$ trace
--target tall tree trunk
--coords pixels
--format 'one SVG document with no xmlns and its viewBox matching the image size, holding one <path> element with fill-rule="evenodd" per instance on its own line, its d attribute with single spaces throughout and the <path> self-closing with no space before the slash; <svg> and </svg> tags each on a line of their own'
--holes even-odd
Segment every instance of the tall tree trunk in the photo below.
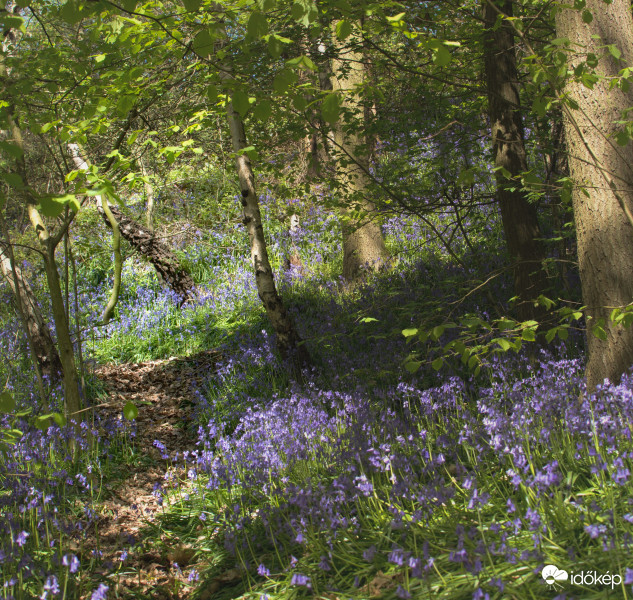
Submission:
<svg viewBox="0 0 633 600">
<path fill-rule="evenodd" d="M 508 172 L 512 178 L 527 170 L 527 166 L 513 30 L 511 25 L 505 18 L 497 29 L 493 29 L 500 11 L 512 18 L 513 0 L 501 0 L 495 3 L 499 10 L 493 6 L 494 0 L 483 0 L 485 69 L 487 84 L 493 151 L 496 168 L 497 194 L 508 251 L 514 264 L 514 278 L 515 294 L 519 298 L 516 305 L 516 313 L 519 320 L 540 320 L 544 315 L 543 308 L 535 307 L 533 300 L 545 292 L 547 280 L 540 264 L 545 255 L 541 242 L 537 241 L 541 234 L 535 205 L 528 201 L 524 192 L 520 190 L 518 181 L 509 179 L 502 173 L 502 169 Z"/>
<path fill-rule="evenodd" d="M 375 204 L 368 198 L 368 191 L 370 187 L 368 142 L 363 134 L 358 132 L 356 126 L 346 130 L 343 122 L 339 120 L 333 128 L 333 137 L 339 158 L 337 168 L 337 173 L 341 187 L 348 194 L 352 204 L 342 217 L 343 249 L 343 277 L 348 280 L 352 280 L 360 276 L 365 268 L 379 269 L 389 257 L 380 226 L 375 220 L 376 212 Z M 357 95 L 365 80 L 364 54 L 356 48 L 362 43 L 356 34 L 348 38 L 353 46 L 344 52 L 341 45 L 337 44 L 337 56 L 332 62 L 332 89 L 341 93 L 341 104 L 344 109 L 357 113 L 357 117 L 364 124 L 364 111 Z M 355 208 L 359 208 L 364 215 L 361 220 L 353 216 Z"/>
<path fill-rule="evenodd" d="M 249 235 L 251 259 L 255 272 L 257 290 L 276 335 L 278 348 L 282 357 L 289 361 L 296 374 L 300 374 L 302 369 L 310 364 L 310 357 L 298 333 L 291 317 L 288 313 L 276 289 L 273 273 L 269 260 L 251 163 L 249 157 L 244 151 L 247 145 L 243 120 L 230 101 L 227 105 L 227 114 L 241 192 L 241 202 L 243 210 L 243 221 Z M 225 71 L 223 78 L 225 82 L 231 82 L 231 76 Z"/>
<path fill-rule="evenodd" d="M 37 300 L 28 282 L 23 276 L 21 269 L 16 265 L 12 263 L 10 249 L 6 243 L 0 241 L 0 272 L 3 281 L 7 283 L 12 291 L 16 300 L 16 307 L 26 328 L 29 342 L 32 346 L 34 354 L 42 373 L 47 376 L 53 381 L 58 381 L 62 373 L 61 361 L 49 328 L 41 313 Z"/>
<path fill-rule="evenodd" d="M 610 87 L 610 78 L 617 78 L 620 69 L 633 64 L 633 23 L 630 0 L 615 0 L 608 4 L 601 0 L 587 0 L 586 9 L 594 16 L 590 24 L 585 23 L 579 10 L 563 8 L 556 14 L 557 37 L 570 39 L 569 70 L 585 62 L 588 52 L 600 57 L 596 72 L 603 78 L 590 89 L 570 76 L 563 92 L 578 104 L 578 110 L 564 107 L 564 124 L 570 172 L 575 184 L 572 197 L 576 227 L 578 253 L 583 299 L 589 317 L 588 330 L 599 317 L 605 320 L 606 339 L 602 340 L 588 331 L 587 385 L 590 391 L 605 378 L 617 383 L 622 373 L 633 364 L 633 326 L 625 329 L 612 323 L 609 318 L 612 309 L 633 302 L 633 173 L 633 145 L 631 141 L 624 147 L 617 146 L 614 135 L 621 129 L 615 122 L 622 118 L 623 112 L 633 106 L 633 88 L 623 92 L 618 86 Z M 605 47 L 612 44 L 622 53 L 622 61 L 616 60 Z"/>
</svg>

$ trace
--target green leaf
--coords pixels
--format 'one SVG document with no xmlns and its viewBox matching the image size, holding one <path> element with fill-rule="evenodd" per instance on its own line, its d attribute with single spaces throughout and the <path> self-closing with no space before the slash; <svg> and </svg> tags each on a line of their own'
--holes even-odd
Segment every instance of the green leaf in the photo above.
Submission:
<svg viewBox="0 0 633 600">
<path fill-rule="evenodd" d="M 16 407 L 16 402 L 12 394 L 5 390 L 0 395 L 0 412 L 5 414 L 10 413 L 14 411 Z"/>
<path fill-rule="evenodd" d="M 135 11 L 137 3 L 138 0 L 121 0 L 121 5 L 126 11 L 131 12 Z"/>
<path fill-rule="evenodd" d="M 535 331 L 532 329 L 524 329 L 522 332 L 521 336 L 523 340 L 528 341 L 535 341 L 536 337 Z"/>
<path fill-rule="evenodd" d="M 607 334 L 603 326 L 599 325 L 595 325 L 592 329 L 592 334 L 597 338 L 603 341 L 607 341 Z"/>
<path fill-rule="evenodd" d="M 549 330 L 548 330 L 545 336 L 546 341 L 547 343 L 551 343 L 554 338 L 555 337 L 557 332 L 557 328 L 555 327 Z"/>
<path fill-rule="evenodd" d="M 306 109 L 307 105 L 307 102 L 304 96 L 300 94 L 298 94 L 293 98 L 292 102 L 293 106 L 297 111 L 302 112 Z"/>
<path fill-rule="evenodd" d="M 3 16 L 0 12 L 0 23 L 2 23 L 3 29 L 8 30 L 10 29 L 19 30 L 23 32 L 25 31 L 24 23 L 24 19 L 18 15 L 10 14 L 5 13 Z"/>
<path fill-rule="evenodd" d="M 407 13 L 402 12 L 394 16 L 388 16 L 386 17 L 387 21 L 393 24 L 402 21 L 406 14 Z"/>
<path fill-rule="evenodd" d="M 269 119 L 272 113 L 272 103 L 268 100 L 263 100 L 256 103 L 253 108 L 253 114 L 258 120 L 265 121 Z"/>
<path fill-rule="evenodd" d="M 79 22 L 82 18 L 81 9 L 77 0 L 69 0 L 61 7 L 60 14 L 61 18 L 65 21 L 71 24 L 75 24 Z"/>
<path fill-rule="evenodd" d="M 507 339 L 501 338 L 496 338 L 494 341 L 499 345 L 501 349 L 505 352 L 511 348 L 511 344 L 510 343 Z"/>
<path fill-rule="evenodd" d="M 444 325 L 440 325 L 433 328 L 431 335 L 432 340 L 438 340 L 444 332 L 445 331 L 445 327 Z"/>
<path fill-rule="evenodd" d="M 402 330 L 402 335 L 406 338 L 414 336 L 418 334 L 418 329 L 416 328 L 409 328 Z"/>
<path fill-rule="evenodd" d="M 308 69 L 314 71 L 318 70 L 313 61 L 308 57 L 304 55 L 299 56 L 286 61 L 286 66 L 294 68 Z"/>
<path fill-rule="evenodd" d="M 39 207 L 41 211 L 45 216 L 50 217 L 56 217 L 60 215 L 65 210 L 66 203 L 61 201 L 54 197 L 44 197 L 40 199 Z"/>
<path fill-rule="evenodd" d="M 48 414 L 35 417 L 33 424 L 37 429 L 42 430 L 49 428 L 50 421 L 52 418 L 52 413 Z"/>
<path fill-rule="evenodd" d="M 558 336 L 561 340 L 565 341 L 568 337 L 569 330 L 565 327 L 562 327 L 558 328 Z"/>
<path fill-rule="evenodd" d="M 123 413 L 124 417 L 128 420 L 133 420 L 137 418 L 138 414 L 138 409 L 134 403 L 130 401 L 125 406 L 123 409 Z"/>
<path fill-rule="evenodd" d="M 250 106 L 248 94 L 241 90 L 238 90 L 233 93 L 232 98 L 232 103 L 234 110 L 238 112 L 242 118 L 245 116 Z"/>
<path fill-rule="evenodd" d="M 267 48 L 270 55 L 275 59 L 279 58 L 283 52 L 283 45 L 280 39 L 277 35 L 270 35 L 268 38 Z"/>
<path fill-rule="evenodd" d="M 613 44 L 609 44 L 611 45 L 607 45 L 607 47 L 611 55 L 617 60 L 619 60 L 621 56 L 621 51 Z"/>
<path fill-rule="evenodd" d="M 128 114 L 133 107 L 136 101 L 136 96 L 130 95 L 124 95 L 119 98 L 116 109 L 119 116 L 124 117 Z"/>
<path fill-rule="evenodd" d="M 422 366 L 422 362 L 416 361 L 408 361 L 404 366 L 407 371 L 412 374 L 418 371 L 421 366 Z"/>
<path fill-rule="evenodd" d="M 291 16 L 294 20 L 298 21 L 302 19 L 306 11 L 303 3 L 299 2 L 295 2 L 292 6 L 290 12 Z"/>
<path fill-rule="evenodd" d="M 52 413 L 52 417 L 55 422 L 60 428 L 65 426 L 67 424 L 67 420 L 65 416 L 59 413 Z"/>
<path fill-rule="evenodd" d="M 206 93 L 207 97 L 210 102 L 214 103 L 217 101 L 218 97 L 218 91 L 217 87 L 213 84 L 209 84 L 211 85 L 207 86 Z"/>
<path fill-rule="evenodd" d="M 200 7 L 202 3 L 202 0 L 183 0 L 183 4 L 185 8 L 188 12 L 196 12 Z"/>
<path fill-rule="evenodd" d="M 284 69 L 278 73 L 275 77 L 273 81 L 273 87 L 275 91 L 280 94 L 285 93 L 291 85 L 295 83 L 298 79 L 298 76 L 293 71 L 288 69 Z"/>
<path fill-rule="evenodd" d="M 630 138 L 629 137 L 628 133 L 625 131 L 619 131 L 616 135 L 616 140 L 619 146 L 626 146 Z"/>
<path fill-rule="evenodd" d="M 4 173 L 0 173 L 0 178 L 7 182 L 8 185 L 17 189 L 23 189 L 24 185 L 23 181 L 20 175 L 16 173 L 10 173 L 6 172 Z"/>
<path fill-rule="evenodd" d="M 450 51 L 444 46 L 440 46 L 435 50 L 433 60 L 434 64 L 439 67 L 443 67 L 449 64 L 452 58 Z"/>
<path fill-rule="evenodd" d="M 336 23 L 335 29 L 336 35 L 338 39 L 343 40 L 347 38 L 351 34 L 352 28 L 349 22 L 344 20 L 341 20 Z"/>
<path fill-rule="evenodd" d="M 0 152 L 3 152 L 14 158 L 21 158 L 23 154 L 22 148 L 18 145 L 10 142 L 4 141 L 0 141 Z"/>
<path fill-rule="evenodd" d="M 439 357 L 432 361 L 431 365 L 434 370 L 439 371 L 439 370 L 442 366 L 444 362 L 442 357 Z"/>
<path fill-rule="evenodd" d="M 254 39 L 259 39 L 268 33 L 268 23 L 265 15 L 258 11 L 253 11 L 249 18 L 247 26 L 247 37 Z"/>
<path fill-rule="evenodd" d="M 358 322 L 363 323 L 378 322 L 378 319 L 371 317 L 365 317 L 359 320 L 361 321 Z"/>
<path fill-rule="evenodd" d="M 589 10 L 585 9 L 582 13 L 582 21 L 588 24 L 592 22 L 593 20 L 593 16 L 591 12 Z"/>
<path fill-rule="evenodd" d="M 214 45 L 214 40 L 207 28 L 199 32 L 195 37 L 192 45 L 194 52 L 203 58 L 207 57 L 212 53 Z"/>
<path fill-rule="evenodd" d="M 501 319 L 496 323 L 497 327 L 500 331 L 505 331 L 509 329 L 511 329 L 516 326 L 516 322 L 510 319 L 504 318 L 502 319 Z"/>
<path fill-rule="evenodd" d="M 321 106 L 321 112 L 323 119 L 325 122 L 333 125 L 338 121 L 340 109 L 338 95 L 330 92 L 323 100 Z"/>
</svg>

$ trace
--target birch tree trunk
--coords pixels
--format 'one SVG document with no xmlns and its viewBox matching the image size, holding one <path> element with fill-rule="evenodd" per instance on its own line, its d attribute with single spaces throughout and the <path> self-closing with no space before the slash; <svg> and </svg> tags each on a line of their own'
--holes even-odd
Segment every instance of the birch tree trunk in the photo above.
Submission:
<svg viewBox="0 0 633 600">
<path fill-rule="evenodd" d="M 576 227 L 578 254 L 583 300 L 590 318 L 588 329 L 595 320 L 601 318 L 605 320 L 606 339 L 600 339 L 588 331 L 587 387 L 590 391 L 605 378 L 617 383 L 622 373 L 633 365 L 633 328 L 624 329 L 608 320 L 613 308 L 633 302 L 633 185 L 633 144 L 630 140 L 625 147 L 617 146 L 614 136 L 621 128 L 614 122 L 622 118 L 623 111 L 633 108 L 633 90 L 630 86 L 626 91 L 610 86 L 609 78 L 617 77 L 621 68 L 633 66 L 633 21 L 630 1 L 616 0 L 608 4 L 602 0 L 587 0 L 586 9 L 594 16 L 590 23 L 584 23 L 580 10 L 562 8 L 556 15 L 557 38 L 569 38 L 568 73 L 584 62 L 590 52 L 599 58 L 596 74 L 605 76 L 590 89 L 570 75 L 563 92 L 579 105 L 577 110 L 564 106 L 564 128 L 568 146 L 570 174 L 575 184 L 572 197 Z M 621 60 L 617 60 L 604 46 L 613 44 L 621 53 Z M 583 186 L 590 196 L 583 193 Z"/>
<path fill-rule="evenodd" d="M 351 202 L 351 206 L 345 211 L 341 220 L 343 239 L 343 277 L 348 280 L 357 279 L 366 268 L 376 270 L 382 267 L 389 257 L 380 226 L 375 220 L 376 214 L 375 204 L 368 198 L 368 190 L 370 186 L 369 167 L 369 150 L 367 141 L 357 127 L 346 128 L 340 119 L 333 128 L 333 139 L 338 150 L 337 175 L 342 187 Z M 363 52 L 351 47 L 346 50 L 339 45 L 336 58 L 332 62 L 332 90 L 340 92 L 341 107 L 357 114 L 359 119 L 364 123 L 364 111 L 357 96 L 365 81 L 365 69 Z M 354 46 L 360 45 L 359 37 L 353 35 L 348 38 Z M 360 220 L 352 214 L 355 207 L 364 215 Z"/>
<path fill-rule="evenodd" d="M 489 117 L 491 125 L 492 143 L 495 166 L 504 169 L 514 178 L 527 170 L 527 158 L 525 148 L 513 28 L 505 18 L 497 29 L 493 29 L 500 11 L 512 18 L 513 0 L 483 0 L 485 69 L 487 84 Z M 542 320 L 545 312 L 539 306 L 535 307 L 533 300 L 546 291 L 546 279 L 541 264 L 545 256 L 543 246 L 538 240 L 541 236 L 535 205 L 529 202 L 517 179 L 507 179 L 500 169 L 496 171 L 497 195 L 508 251 L 514 264 L 514 280 L 515 294 L 519 299 L 515 306 L 518 320 Z M 497 5 L 499 10 L 494 9 L 493 2 Z"/>
<path fill-rule="evenodd" d="M 234 108 L 232 102 L 227 102 L 227 114 L 241 192 L 241 203 L 243 211 L 243 221 L 249 236 L 251 259 L 255 272 L 257 290 L 276 335 L 278 348 L 282 357 L 289 362 L 295 374 L 300 375 L 302 369 L 310 364 L 310 357 L 276 289 L 273 273 L 269 260 L 251 163 L 244 150 L 247 146 L 244 124 L 242 118 Z M 231 80 L 231 75 L 225 72 L 223 78 L 226 83 Z"/>
</svg>

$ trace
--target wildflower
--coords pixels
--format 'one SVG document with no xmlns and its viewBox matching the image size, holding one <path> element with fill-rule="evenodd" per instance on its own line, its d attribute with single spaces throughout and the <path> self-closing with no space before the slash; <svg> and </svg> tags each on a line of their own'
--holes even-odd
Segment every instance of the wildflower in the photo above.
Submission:
<svg viewBox="0 0 633 600">
<path fill-rule="evenodd" d="M 25 545 L 26 541 L 26 540 L 30 535 L 27 531 L 23 531 L 17 535 L 16 541 L 17 545 L 21 547 Z"/>
<path fill-rule="evenodd" d="M 629 568 L 626 568 L 625 572 L 624 583 L 625 585 L 629 585 L 633 584 L 633 569 Z"/>
<path fill-rule="evenodd" d="M 188 582 L 193 583 L 193 582 L 197 582 L 199 579 L 199 574 L 196 569 L 192 569 L 188 576 Z"/>
<path fill-rule="evenodd" d="M 64 555 L 62 559 L 62 565 L 69 567 L 70 573 L 76 573 L 80 566 L 80 562 L 78 558 L 73 554 L 68 555 Z"/>
<path fill-rule="evenodd" d="M 262 563 L 261 562 L 257 569 L 258 576 L 259 575 L 265 577 L 269 577 L 270 573 L 269 569 Z"/>
<path fill-rule="evenodd" d="M 110 587 L 104 584 L 100 584 L 98 588 L 94 591 L 91 596 L 91 600 L 107 600 L 107 592 Z"/>
<path fill-rule="evenodd" d="M 51 575 L 47 577 L 47 578 L 44 584 L 43 589 L 44 590 L 40 598 L 43 600 L 47 598 L 49 591 L 53 595 L 57 595 L 60 590 L 59 584 L 56 575 Z"/>
<path fill-rule="evenodd" d="M 396 592 L 397 597 L 402 599 L 403 600 L 408 600 L 412 598 L 411 593 L 404 588 L 400 585 L 398 585 Z"/>
<path fill-rule="evenodd" d="M 326 572 L 331 570 L 331 568 L 327 560 L 327 556 L 321 556 L 319 565 L 318 565 L 321 570 L 326 571 Z"/>
<path fill-rule="evenodd" d="M 310 577 L 300 573 L 294 573 L 291 579 L 291 584 L 294 585 L 310 587 Z"/>
<path fill-rule="evenodd" d="M 377 551 L 375 546 L 371 545 L 368 549 L 363 552 L 363 557 L 367 562 L 371 562 L 373 559 Z"/>
</svg>

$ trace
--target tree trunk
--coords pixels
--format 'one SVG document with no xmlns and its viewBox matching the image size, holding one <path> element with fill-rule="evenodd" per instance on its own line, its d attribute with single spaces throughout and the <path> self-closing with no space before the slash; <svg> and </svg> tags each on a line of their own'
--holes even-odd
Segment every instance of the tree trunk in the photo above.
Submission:
<svg viewBox="0 0 633 600">
<path fill-rule="evenodd" d="M 516 305 L 516 313 L 519 320 L 541 320 L 544 315 L 544 310 L 532 301 L 545 292 L 546 280 L 541 264 L 545 254 L 542 245 L 537 239 L 541 237 L 536 208 L 519 188 L 521 183 L 516 179 L 509 179 L 502 173 L 502 169 L 508 172 L 512 178 L 518 177 L 520 173 L 527 171 L 527 163 L 520 101 L 513 28 L 505 18 L 497 29 L 493 29 L 499 13 L 491 3 L 495 0 L 483 0 L 485 69 L 487 84 L 493 152 L 496 167 L 497 195 L 508 251 L 513 262 L 515 294 L 518 298 Z M 511 18 L 513 6 L 512 0 L 502 0 L 496 4 L 504 14 Z"/>
<path fill-rule="evenodd" d="M 179 266 L 177 258 L 170 249 L 156 238 L 153 233 L 137 222 L 123 214 L 117 207 L 110 205 L 110 209 L 119 226 L 120 233 L 123 238 L 152 264 L 163 279 L 178 295 L 181 299 L 180 305 L 191 300 L 193 296 L 195 284 L 190 275 Z M 109 221 L 104 212 L 100 210 L 105 223 L 110 227 Z"/>
<path fill-rule="evenodd" d="M 389 257 L 380 226 L 375 220 L 376 208 L 374 204 L 368 197 L 368 190 L 370 186 L 369 167 L 369 150 L 367 142 L 363 134 L 358 133 L 356 126 L 346 131 L 343 121 L 339 120 L 333 128 L 333 137 L 338 154 L 337 175 L 342 188 L 350 198 L 351 206 L 345 210 L 341 221 L 343 237 L 343 277 L 348 280 L 356 279 L 368 268 L 376 270 L 383 266 Z M 363 85 L 365 78 L 364 56 L 359 50 L 351 49 L 343 54 L 343 48 L 338 46 L 338 57 L 332 61 L 332 89 L 341 93 L 341 107 L 356 113 L 364 124 L 364 112 L 357 96 L 359 86 Z M 351 43 L 356 45 L 360 44 L 359 36 L 350 36 Z M 359 219 L 353 215 L 356 207 L 364 216 Z"/>
<path fill-rule="evenodd" d="M 144 183 L 143 181 L 146 204 L 146 226 L 149 232 L 153 234 L 154 228 L 153 224 L 154 216 L 154 190 L 145 167 L 145 161 L 141 158 L 139 162 L 141 173 L 144 178 Z"/>
<path fill-rule="evenodd" d="M 16 299 L 16 306 L 27 331 L 27 335 L 42 374 L 48 376 L 53 383 L 59 380 L 62 373 L 61 361 L 49 328 L 41 313 L 37 300 L 28 282 L 24 278 L 20 269 L 17 265 L 12 265 L 10 251 L 6 243 L 0 242 L 0 272 L 4 281 L 8 284 Z"/>
<path fill-rule="evenodd" d="M 247 146 L 243 120 L 234 108 L 231 101 L 227 105 L 227 114 L 235 157 L 241 192 L 241 202 L 243 210 L 243 222 L 247 229 L 250 243 L 251 259 L 255 272 L 257 290 L 277 337 L 277 344 L 282 358 L 289 361 L 295 374 L 300 374 L 302 369 L 310 364 L 310 357 L 276 289 L 272 269 L 270 265 L 254 181 L 254 176 L 250 160 L 244 150 Z M 230 82 L 231 76 L 225 73 L 224 80 Z"/>
<path fill-rule="evenodd" d="M 599 0 L 587 0 L 586 8 L 594 16 L 590 24 L 583 22 L 581 11 L 564 8 L 556 14 L 557 37 L 569 39 L 571 44 L 568 59 L 569 70 L 585 62 L 588 52 L 600 57 L 596 72 L 603 78 L 590 89 L 570 76 L 563 92 L 579 105 L 577 110 L 564 106 L 564 124 L 570 173 L 575 185 L 572 196 L 576 228 L 579 265 L 583 298 L 589 320 L 588 333 L 587 385 L 590 392 L 605 378 L 617 383 L 622 373 L 633 364 L 633 329 L 614 325 L 609 318 L 612 309 L 633 302 L 633 230 L 631 215 L 633 208 L 633 145 L 631 141 L 624 147 L 618 146 L 614 138 L 620 127 L 615 123 L 633 104 L 633 90 L 622 91 L 618 86 L 611 87 L 608 79 L 617 77 L 620 69 L 633 64 L 633 21 L 630 1 L 614 0 L 609 4 Z M 590 333 L 592 323 L 601 318 L 605 320 L 606 341 Z M 619 62 L 604 48 L 612 43 L 623 54 Z"/>
</svg>

